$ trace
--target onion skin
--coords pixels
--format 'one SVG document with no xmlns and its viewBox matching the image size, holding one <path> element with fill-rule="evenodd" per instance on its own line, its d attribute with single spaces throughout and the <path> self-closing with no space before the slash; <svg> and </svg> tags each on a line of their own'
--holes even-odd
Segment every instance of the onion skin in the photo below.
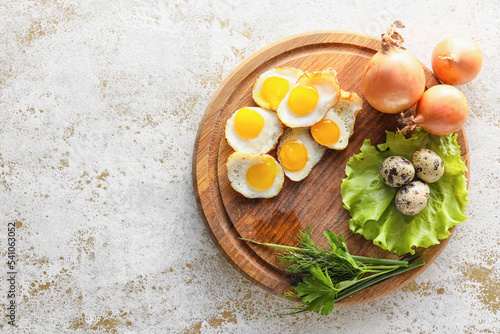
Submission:
<svg viewBox="0 0 500 334">
<path fill-rule="evenodd" d="M 464 36 L 451 36 L 439 42 L 434 49 L 432 55 L 432 67 L 435 74 L 443 83 L 451 85 L 458 85 L 465 84 L 473 80 L 479 73 L 481 69 L 483 59 L 481 50 L 477 44 L 471 38 Z"/>
<path fill-rule="evenodd" d="M 412 120 L 413 127 L 420 126 L 429 133 L 435 135 L 447 135 L 455 132 L 463 126 L 468 117 L 469 109 L 469 105 L 467 99 L 463 93 L 455 87 L 448 85 L 437 85 L 428 89 L 423 95 L 417 105 L 416 111 L 416 115 Z"/>
<path fill-rule="evenodd" d="M 370 60 L 365 69 L 362 82 L 364 95 L 371 106 L 384 113 L 393 114 L 399 113 L 413 106 L 418 102 L 425 90 L 425 75 L 421 63 L 411 54 L 405 50 L 395 47 L 390 46 L 386 49 L 382 48 Z"/>
</svg>

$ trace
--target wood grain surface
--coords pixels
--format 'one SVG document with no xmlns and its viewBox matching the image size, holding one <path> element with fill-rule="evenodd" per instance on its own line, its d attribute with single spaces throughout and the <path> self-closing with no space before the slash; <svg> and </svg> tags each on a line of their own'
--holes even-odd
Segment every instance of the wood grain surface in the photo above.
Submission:
<svg viewBox="0 0 500 334">
<path fill-rule="evenodd" d="M 310 226 L 314 242 L 327 244 L 321 233 L 328 228 L 344 236 L 351 254 L 387 258 L 397 258 L 394 254 L 384 251 L 360 235 L 351 232 L 348 225 L 349 213 L 343 206 L 340 190 L 341 181 L 345 176 L 345 165 L 351 156 L 358 153 L 365 138 L 371 139 L 373 145 L 385 142 L 385 130 L 395 131 L 398 125 L 396 116 L 381 113 L 371 108 L 364 98 L 361 85 L 362 73 L 367 62 L 379 49 L 381 40 L 368 36 L 342 31 L 316 31 L 289 37 L 265 47 L 248 58 L 229 75 L 216 92 L 208 106 L 200 124 L 194 150 L 193 167 L 194 190 L 202 217 L 214 241 L 224 256 L 242 273 L 252 281 L 273 293 L 280 294 L 292 288 L 289 275 L 281 269 L 275 256 L 276 249 L 245 243 L 239 237 L 260 241 L 296 246 L 297 232 Z M 224 137 L 225 122 L 235 110 L 245 106 L 256 106 L 251 94 L 252 85 L 258 76 L 267 70 L 279 66 L 293 66 L 310 72 L 331 67 L 337 70 L 340 87 L 344 90 L 356 92 L 363 100 L 363 110 L 358 114 L 354 133 L 347 148 L 342 151 L 329 150 L 307 178 L 297 183 L 286 179 L 283 188 L 277 197 L 270 199 L 248 199 L 233 190 L 229 184 L 225 164 L 232 151 Z M 400 289 L 419 275 L 434 261 L 450 240 L 451 236 L 437 245 L 420 250 L 426 265 L 390 279 L 355 294 L 338 302 L 336 306 L 354 305 L 374 300 Z M 468 144 L 462 128 L 458 138 L 464 160 L 469 169 Z M 426 86 L 430 87 L 439 83 L 430 70 L 424 67 L 426 75 Z"/>
</svg>

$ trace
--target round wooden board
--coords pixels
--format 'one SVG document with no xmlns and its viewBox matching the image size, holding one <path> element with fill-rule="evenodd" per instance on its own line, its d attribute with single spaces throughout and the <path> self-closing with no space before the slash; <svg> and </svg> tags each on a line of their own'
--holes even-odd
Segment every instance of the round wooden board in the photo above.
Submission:
<svg viewBox="0 0 500 334">
<path fill-rule="evenodd" d="M 289 37 L 265 47 L 248 58 L 233 71 L 221 85 L 210 102 L 200 124 L 194 150 L 193 167 L 194 190 L 201 214 L 212 237 L 224 256 L 242 273 L 254 282 L 274 293 L 280 294 L 292 288 L 289 275 L 281 269 L 275 256 L 276 249 L 241 242 L 240 237 L 258 241 L 296 246 L 297 232 L 310 226 L 314 242 L 326 244 L 322 232 L 327 229 L 343 235 L 351 253 L 357 255 L 390 258 L 397 258 L 394 254 L 384 251 L 360 235 L 351 232 L 348 225 L 349 213 L 343 206 L 340 190 L 341 181 L 345 176 L 345 165 L 351 156 L 358 153 L 365 138 L 371 139 L 373 145 L 385 142 L 385 130 L 396 131 L 398 117 L 381 113 L 373 109 L 364 98 L 361 84 L 364 67 L 380 46 L 380 40 L 369 36 L 342 31 L 315 31 Z M 252 86 L 257 77 L 266 70 L 280 66 L 289 66 L 308 71 L 323 70 L 331 66 L 337 70 L 340 87 L 344 90 L 356 92 L 363 100 L 363 110 L 358 114 L 354 133 L 347 148 L 342 151 L 329 150 L 307 178 L 299 182 L 285 181 L 283 188 L 277 197 L 270 199 L 248 199 L 233 190 L 229 184 L 225 164 L 232 151 L 224 137 L 224 129 L 226 121 L 234 111 L 244 106 L 256 106 L 251 93 Z M 350 296 L 338 302 L 336 306 L 354 305 L 374 300 L 400 289 L 422 273 L 436 258 L 448 243 L 449 238 L 436 245 L 420 251 L 426 265 L 387 280 Z M 469 169 L 469 154 L 465 133 L 462 128 L 457 134 L 463 157 Z M 431 71 L 424 67 L 428 88 L 439 83 Z"/>
</svg>

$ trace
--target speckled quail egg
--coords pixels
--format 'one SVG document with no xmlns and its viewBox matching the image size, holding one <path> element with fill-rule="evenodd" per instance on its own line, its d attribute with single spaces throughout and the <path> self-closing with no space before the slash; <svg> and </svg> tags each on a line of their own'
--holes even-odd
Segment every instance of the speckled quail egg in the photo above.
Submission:
<svg viewBox="0 0 500 334">
<path fill-rule="evenodd" d="M 281 101 L 291 88 L 304 73 L 302 70 L 290 67 L 276 67 L 278 68 L 273 68 L 265 72 L 258 77 L 253 86 L 252 93 L 253 99 L 260 107 L 269 109 L 276 110 Z"/>
<path fill-rule="evenodd" d="M 284 133 L 279 142 L 278 147 L 278 160 L 284 170 L 285 175 L 292 181 L 299 181 L 307 177 L 312 169 L 321 159 L 327 148 L 318 144 L 312 137 L 308 128 L 288 128 Z"/>
<path fill-rule="evenodd" d="M 242 151 L 238 151 L 229 156 L 226 164 L 228 177 L 232 188 L 247 198 L 270 198 L 276 196 L 282 188 L 284 181 L 284 175 L 283 170 L 275 158 L 267 154 L 252 154 Z"/>
<path fill-rule="evenodd" d="M 420 148 L 415 151 L 412 155 L 411 159 L 412 163 L 415 168 L 416 176 L 422 180 L 428 183 L 432 183 L 438 181 L 442 176 L 444 172 L 444 165 L 443 161 L 439 155 L 433 151 L 429 149 Z"/>
<path fill-rule="evenodd" d="M 354 131 L 354 126 L 358 112 L 361 111 L 362 105 L 362 100 L 357 94 L 340 90 L 340 98 L 336 105 L 328 111 L 325 117 L 319 122 L 311 126 L 311 134 L 318 143 L 331 149 L 342 150 L 346 148 L 350 138 Z"/>
<path fill-rule="evenodd" d="M 409 183 L 412 181 L 415 175 L 415 170 L 411 162 L 407 159 L 403 157 L 399 156 L 392 156 L 385 159 L 380 166 L 379 171 L 381 177 L 384 183 L 392 187 L 400 187 Z"/>
<path fill-rule="evenodd" d="M 413 215 L 417 214 L 422 211 L 425 207 L 430 196 L 430 191 L 429 187 L 426 183 L 419 181 L 414 181 L 399 189 L 395 197 L 395 203 L 398 210 L 405 215 Z"/>
<path fill-rule="evenodd" d="M 267 153 L 274 148 L 283 132 L 283 127 L 275 112 L 257 107 L 243 107 L 235 112 L 226 122 L 225 132 L 225 136 L 228 143 L 235 151 L 244 151 L 250 153 Z"/>
<path fill-rule="evenodd" d="M 312 126 L 323 119 L 330 108 L 332 108 L 338 101 L 340 97 L 340 88 L 337 79 L 337 74 L 335 70 L 329 68 L 323 71 L 304 73 L 298 80 L 296 84 L 292 86 L 279 105 L 277 111 L 278 116 L 285 125 L 292 128 Z"/>
</svg>

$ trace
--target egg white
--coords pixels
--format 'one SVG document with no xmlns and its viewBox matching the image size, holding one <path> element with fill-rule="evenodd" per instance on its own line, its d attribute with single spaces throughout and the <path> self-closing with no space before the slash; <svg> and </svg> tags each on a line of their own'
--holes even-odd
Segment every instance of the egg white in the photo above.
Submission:
<svg viewBox="0 0 500 334">
<path fill-rule="evenodd" d="M 302 180 L 308 176 L 314 166 L 320 161 L 326 150 L 326 147 L 319 144 L 314 140 L 310 133 L 308 128 L 287 128 L 280 140 L 278 146 L 278 155 L 277 153 L 278 160 L 282 166 L 285 174 L 291 181 L 298 181 Z M 281 162 L 280 156 L 279 152 L 283 144 L 289 140 L 294 140 L 294 139 L 299 141 L 305 145 L 308 156 L 308 160 L 303 168 L 298 171 L 291 171 L 286 169 Z"/>
<path fill-rule="evenodd" d="M 304 73 L 302 70 L 290 67 L 276 67 L 278 68 L 273 68 L 265 72 L 258 77 L 253 86 L 252 95 L 254 100 L 260 107 L 273 110 L 277 110 L 277 107 L 273 108 L 270 103 L 271 102 L 266 101 L 262 95 L 262 86 L 266 79 L 273 77 L 279 77 L 287 80 L 291 88 Z"/>
<path fill-rule="evenodd" d="M 240 151 L 236 152 L 229 156 L 226 164 L 227 174 L 232 188 L 247 198 L 270 198 L 276 196 L 282 188 L 284 181 L 284 173 L 282 168 L 274 158 L 267 154 L 252 154 Z M 275 165 L 277 172 L 274 182 L 270 188 L 265 190 L 259 190 L 255 189 L 249 185 L 246 179 L 246 173 L 251 166 L 263 160 L 264 159 L 271 159 Z"/>
<path fill-rule="evenodd" d="M 250 139 L 246 139 L 239 136 L 234 128 L 235 122 L 235 118 L 237 111 L 234 112 L 231 117 L 227 120 L 225 130 L 225 136 L 228 143 L 233 149 L 235 151 L 244 151 L 248 153 L 266 153 L 275 147 L 279 139 L 283 132 L 283 126 L 275 112 L 257 107 L 246 107 L 256 111 L 264 118 L 264 126 L 261 132 L 257 137 Z"/>
<path fill-rule="evenodd" d="M 325 116 L 329 109 L 335 105 L 339 99 L 340 95 L 340 87 L 338 83 L 336 70 L 329 68 L 320 72 L 304 73 L 298 80 L 285 96 L 278 107 L 277 113 L 282 123 L 291 128 L 308 127 L 322 120 Z M 293 112 L 288 105 L 290 93 L 295 86 L 306 84 L 316 88 L 318 92 L 319 98 L 314 110 L 306 115 L 298 115 Z"/>
</svg>

